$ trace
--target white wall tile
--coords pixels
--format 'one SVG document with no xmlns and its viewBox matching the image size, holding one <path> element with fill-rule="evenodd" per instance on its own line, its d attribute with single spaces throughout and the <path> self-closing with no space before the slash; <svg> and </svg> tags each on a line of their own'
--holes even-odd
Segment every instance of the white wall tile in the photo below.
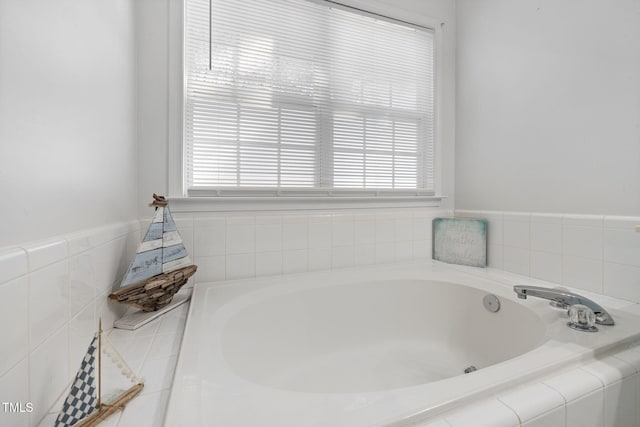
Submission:
<svg viewBox="0 0 640 427">
<path fill-rule="evenodd" d="M 503 221 L 503 245 L 528 250 L 530 246 L 530 223 L 527 216 L 517 217 L 512 214 L 505 214 Z"/>
<path fill-rule="evenodd" d="M 98 328 L 98 323 L 96 317 L 96 305 L 94 300 L 69 321 L 69 372 L 72 377 L 79 367 L 89 345 L 94 335 Z"/>
<path fill-rule="evenodd" d="M 524 249 L 513 247 L 503 246 L 503 269 L 506 271 L 523 275 L 530 275 L 530 253 L 528 249 Z"/>
<path fill-rule="evenodd" d="M 26 358 L 2 375 L 0 375 L 0 402 L 17 403 L 26 404 L 29 400 L 28 388 L 29 382 L 28 362 Z M 27 427 L 29 424 L 29 414 L 14 412 L 5 412 L 4 408 L 0 408 L 0 421 L 3 426 L 20 427 Z"/>
<path fill-rule="evenodd" d="M 530 221 L 533 223 L 561 224 L 562 224 L 564 215 L 560 214 L 538 213 L 531 213 L 530 217 Z"/>
<path fill-rule="evenodd" d="M 413 258 L 413 241 L 399 241 L 395 243 L 395 260 L 398 261 L 408 260 Z"/>
<path fill-rule="evenodd" d="M 562 283 L 562 257 L 560 254 L 556 254 L 545 252 L 531 251 L 531 277 L 532 277 L 555 283 Z"/>
<path fill-rule="evenodd" d="M 69 255 L 75 255 L 91 249 L 92 248 L 90 236 L 91 230 L 84 230 L 78 232 L 72 233 L 66 236 L 66 238 L 68 245 Z"/>
<path fill-rule="evenodd" d="M 604 229 L 604 245 L 603 249 L 604 260 L 610 262 L 640 267 L 640 233 L 630 230 Z"/>
<path fill-rule="evenodd" d="M 530 222 L 531 218 L 531 214 L 526 212 L 513 212 L 505 211 L 507 212 L 502 212 L 502 217 L 503 221 L 516 222 L 526 222 L 524 223 Z"/>
<path fill-rule="evenodd" d="M 308 249 L 298 249 L 296 250 L 290 250 L 282 252 L 282 268 L 283 274 L 298 273 L 308 271 Z"/>
<path fill-rule="evenodd" d="M 603 258 L 603 228 L 566 226 L 563 229 L 563 254 L 568 255 L 599 260 Z"/>
<path fill-rule="evenodd" d="M 319 248 L 310 248 L 308 251 L 308 261 L 307 265 L 309 271 L 327 270 L 331 268 L 331 248 L 321 247 Z"/>
<path fill-rule="evenodd" d="M 333 220 L 332 223 L 332 246 L 350 246 L 354 244 L 355 229 L 355 225 L 354 221 L 348 220 Z"/>
<path fill-rule="evenodd" d="M 236 279 L 254 277 L 255 275 L 255 253 L 246 253 L 244 254 L 230 254 L 226 256 L 226 279 Z"/>
<path fill-rule="evenodd" d="M 583 215 L 567 214 L 563 216 L 563 225 L 572 227 L 573 226 L 583 227 L 602 228 L 604 220 L 604 216 L 596 215 Z"/>
<path fill-rule="evenodd" d="M 578 368 L 562 374 L 554 376 L 548 379 L 544 380 L 544 384 L 559 392 L 568 403 L 595 391 L 603 389 L 603 383 L 594 375 L 582 369 Z"/>
<path fill-rule="evenodd" d="M 375 263 L 378 264 L 385 263 L 389 263 L 395 261 L 395 243 L 379 243 L 375 245 Z"/>
<path fill-rule="evenodd" d="M 604 424 L 604 393 L 603 389 L 599 389 L 584 396 L 568 402 L 566 406 L 567 427 L 609 427 Z"/>
<path fill-rule="evenodd" d="M 38 346 L 54 332 L 68 321 L 68 305 L 69 301 L 68 286 L 68 261 L 63 261 L 44 268 L 30 274 L 29 283 L 29 311 L 30 345 L 32 350 Z"/>
<path fill-rule="evenodd" d="M 31 414 L 31 424 L 37 424 L 46 413 L 69 383 L 70 375 L 68 369 L 69 358 L 68 339 L 68 330 L 66 325 L 48 337 L 36 350 L 31 353 L 29 365 L 30 373 L 29 399 L 34 405 L 34 410 Z"/>
<path fill-rule="evenodd" d="M 612 356 L 623 361 L 627 363 L 633 367 L 636 373 L 640 373 L 640 346 L 638 346 L 638 343 L 633 343 L 627 348 L 623 350 L 617 352 Z"/>
<path fill-rule="evenodd" d="M 539 222 L 531 221 L 531 250 L 549 252 L 549 253 L 560 254 L 562 253 L 562 227 L 561 223 L 553 223 Z"/>
<path fill-rule="evenodd" d="M 331 222 L 310 222 L 308 225 L 308 248 L 330 248 L 332 245 L 332 227 Z"/>
<path fill-rule="evenodd" d="M 364 245 L 359 245 L 354 247 L 354 265 L 370 265 L 375 263 L 375 244 L 366 244 Z"/>
<path fill-rule="evenodd" d="M 293 220 L 293 217 L 284 217 L 282 228 L 282 250 L 294 250 L 307 249 L 308 243 L 308 224 L 305 222 L 297 220 L 297 216 L 295 222 L 288 222 Z"/>
<path fill-rule="evenodd" d="M 375 220 L 373 219 L 363 221 L 354 221 L 354 245 L 371 245 L 375 244 Z"/>
<path fill-rule="evenodd" d="M 504 247 L 501 245 L 497 245 L 489 244 L 487 250 L 487 258 L 488 266 L 494 268 L 503 269 L 504 265 Z"/>
<path fill-rule="evenodd" d="M 181 326 L 181 330 L 175 333 L 163 334 L 159 333 L 154 336 L 153 341 L 148 353 L 147 360 L 168 358 L 174 356 L 178 356 L 182 340 L 184 323 Z"/>
<path fill-rule="evenodd" d="M 517 416 L 512 410 L 497 399 L 487 399 L 480 402 L 470 404 L 457 411 L 445 415 L 446 421 L 453 427 L 510 427 L 519 426 L 520 422 Z"/>
<path fill-rule="evenodd" d="M 113 301 L 108 298 L 109 293 L 105 291 L 105 293 L 97 295 L 96 302 L 96 319 L 102 319 L 103 329 L 107 330 L 113 328 L 114 322 L 123 316 L 127 310 L 127 306 Z"/>
<path fill-rule="evenodd" d="M 603 263 L 600 261 L 586 258 L 570 256 L 563 256 L 563 268 L 562 272 L 563 284 L 573 287 L 598 293 L 603 293 Z"/>
<path fill-rule="evenodd" d="M 177 228 L 182 236 L 182 230 L 188 229 L 194 227 L 194 219 L 193 215 L 186 213 L 171 213 Z M 138 228 L 142 228 L 145 230 L 149 223 L 147 221 Z"/>
<path fill-rule="evenodd" d="M 224 280 L 226 276 L 226 257 L 222 254 L 221 256 L 195 257 L 194 262 L 198 267 L 193 279 L 196 283 L 200 283 Z"/>
<path fill-rule="evenodd" d="M 542 414 L 546 414 L 564 406 L 565 401 L 561 394 L 552 388 L 541 383 L 526 386 L 503 393 L 498 396 L 499 400 L 514 411 L 522 423 L 532 420 Z M 564 420 L 564 411 L 562 414 L 562 420 Z M 545 425 L 540 422 L 535 425 Z M 550 417 L 556 419 L 557 415 Z"/>
<path fill-rule="evenodd" d="M 193 256 L 202 257 L 206 256 L 223 255 L 226 253 L 226 241 L 227 237 L 226 228 L 226 222 L 224 218 L 212 218 L 205 221 L 195 221 L 194 236 L 194 249 Z M 197 224 L 207 224 L 205 225 L 199 225 Z"/>
<path fill-rule="evenodd" d="M 413 243 L 413 259 L 432 259 L 432 244 L 431 240 L 415 240 L 411 243 Z"/>
<path fill-rule="evenodd" d="M 354 246 L 337 246 L 332 249 L 332 268 L 341 268 L 352 267 L 354 264 Z"/>
<path fill-rule="evenodd" d="M 566 418 L 566 410 L 564 406 L 555 409 L 538 416 L 530 421 L 524 422 L 520 425 L 523 427 L 564 427 Z"/>
<path fill-rule="evenodd" d="M 20 276 L 27 274 L 28 270 L 28 261 L 26 252 L 24 250 L 17 248 L 0 251 L 0 283 L 3 283 Z"/>
<path fill-rule="evenodd" d="M 103 293 L 112 291 L 115 284 L 121 281 L 126 271 L 126 267 L 133 260 L 125 258 L 126 244 L 126 238 L 119 238 L 105 243 L 91 249 L 91 259 L 93 263 L 94 276 L 93 277 L 97 295 Z"/>
<path fill-rule="evenodd" d="M 265 252 L 280 251 L 282 248 L 282 238 L 283 232 L 281 223 L 256 223 L 256 252 Z"/>
<path fill-rule="evenodd" d="M 637 413 L 638 399 L 637 382 L 638 374 L 623 379 L 621 380 L 604 388 L 604 406 L 605 426 L 610 427 L 618 427 L 637 426 Z"/>
<path fill-rule="evenodd" d="M 177 356 L 172 356 L 170 357 L 157 358 L 146 360 L 140 373 L 145 379 L 145 385 L 140 395 L 141 396 L 151 394 L 160 391 L 170 389 L 177 360 Z"/>
<path fill-rule="evenodd" d="M 431 240 L 432 234 L 432 224 L 433 218 L 429 217 L 415 216 L 412 221 L 412 240 Z"/>
<path fill-rule="evenodd" d="M 188 304 L 184 304 L 167 314 L 162 316 L 160 325 L 158 328 L 157 334 L 172 334 L 182 332 L 186 323 L 187 316 L 189 308 Z"/>
<path fill-rule="evenodd" d="M 68 256 L 68 246 L 66 240 L 62 239 L 55 239 L 26 245 L 22 248 L 27 252 L 29 263 L 30 272 L 62 260 Z"/>
<path fill-rule="evenodd" d="M 606 295 L 635 302 L 640 302 L 640 267 L 604 262 L 603 285 L 603 291 Z"/>
<path fill-rule="evenodd" d="M 148 354 L 154 339 L 153 334 L 157 332 L 160 322 L 152 322 L 146 325 L 153 325 L 152 329 L 147 329 L 148 332 L 153 329 L 150 336 L 145 333 L 141 334 L 139 329 L 135 331 L 129 331 L 113 329 L 109 335 L 109 339 L 118 352 L 130 367 L 138 374 Z M 72 376 L 78 365 L 74 368 L 72 363 Z M 73 361 L 73 353 L 71 356 Z"/>
<path fill-rule="evenodd" d="M 395 225 L 396 229 L 395 230 L 395 241 L 408 241 L 413 240 L 413 222 L 411 217 L 407 218 L 401 217 L 395 220 Z"/>
<path fill-rule="evenodd" d="M 603 383 L 604 387 L 611 385 L 635 374 L 635 368 L 630 364 L 620 359 L 614 357 L 608 356 L 583 365 L 581 368 L 595 376 Z"/>
<path fill-rule="evenodd" d="M 0 318 L 2 326 L 2 338 L 0 341 L 0 376 L 7 372 L 17 363 L 21 360 L 27 357 L 29 350 L 29 322 L 28 315 L 29 311 L 28 288 L 28 278 L 24 276 L 0 285 Z"/>
<path fill-rule="evenodd" d="M 245 254 L 255 252 L 255 225 L 252 217 L 240 217 L 236 218 L 227 218 L 226 235 L 226 254 Z"/>
<path fill-rule="evenodd" d="M 629 230 L 633 231 L 635 227 L 640 225 L 640 217 L 636 216 L 605 216 L 603 224 L 604 228 L 615 229 Z"/>
<path fill-rule="evenodd" d="M 377 216 L 375 224 L 375 230 L 376 244 L 394 242 L 395 240 L 395 223 L 394 219 L 387 216 Z"/>
<path fill-rule="evenodd" d="M 277 275 L 282 274 L 282 251 L 275 251 L 273 252 L 260 252 L 256 253 L 256 276 L 262 276 Z"/>
<path fill-rule="evenodd" d="M 164 415 L 169 395 L 169 391 L 158 392 L 141 395 L 131 401 L 127 406 L 119 421 L 118 425 L 123 426 L 148 427 L 156 427 L 163 424 Z"/>
<path fill-rule="evenodd" d="M 484 212 L 481 217 L 487 219 L 488 223 L 488 233 L 487 240 L 489 245 L 503 245 L 503 217 L 502 213 L 496 212 Z"/>
<path fill-rule="evenodd" d="M 96 327 L 96 317 L 102 316 L 104 329 L 110 328 L 114 320 L 122 315 L 127 306 L 110 302 L 107 297 L 113 286 L 123 275 L 139 242 L 139 225 L 135 222 L 114 224 L 71 234 L 64 238 L 56 238 L 26 244 L 27 252 L 21 249 L 5 250 L 0 254 L 0 311 L 13 326 L 8 328 L 1 346 L 8 345 L 17 353 L 2 348 L 0 352 L 0 388 L 9 382 L 17 397 L 21 390 L 29 394 L 18 398 L 33 403 L 35 412 L 23 418 L 31 425 L 36 425 L 69 383 Z M 19 337 L 18 342 L 13 339 L 14 331 Z M 3 301 L 11 304 L 7 307 L 1 307 Z M 96 284 L 102 292 L 96 292 Z M 190 218 L 182 222 L 191 223 Z M 53 422 L 56 414 L 51 414 Z"/>
<path fill-rule="evenodd" d="M 96 290 L 94 284 L 94 263 L 91 258 L 92 256 L 92 251 L 86 251 L 76 255 L 72 256 L 69 261 L 69 303 L 70 317 L 74 317 L 79 311 L 83 309 L 95 299 L 96 295 Z"/>
</svg>

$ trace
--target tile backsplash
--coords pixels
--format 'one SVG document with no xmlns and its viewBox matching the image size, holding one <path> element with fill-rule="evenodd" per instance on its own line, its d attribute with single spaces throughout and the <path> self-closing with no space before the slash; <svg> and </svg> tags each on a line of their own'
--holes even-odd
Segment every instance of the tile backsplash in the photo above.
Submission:
<svg viewBox="0 0 640 427">
<path fill-rule="evenodd" d="M 0 425 L 35 426 L 68 386 L 74 376 L 91 338 L 97 328 L 97 319 L 101 318 L 105 329 L 112 327 L 114 321 L 124 313 L 124 307 L 108 301 L 107 296 L 125 271 L 138 244 L 140 234 L 138 220 L 130 223 L 121 223 L 11 248 L 0 249 L 0 321 L 3 326 L 0 344 L 0 401 L 24 406 L 29 401 L 32 405 L 32 412 L 15 412 L 3 410 L 0 414 Z"/>
<path fill-rule="evenodd" d="M 5 402 L 32 402 L 34 411 L 27 415 L 19 413 L 3 413 L 0 424 L 35 427 L 70 383 L 100 317 L 106 330 L 124 313 L 125 307 L 109 302 L 107 295 L 122 277 L 148 224 L 146 220 L 121 223 L 0 250 L 0 319 L 4 326 L 0 343 L 0 401 Z M 452 211 L 413 208 L 401 210 L 383 209 L 296 212 L 224 214 L 173 213 L 186 248 L 199 268 L 193 281 L 200 282 L 330 269 L 432 257 L 432 218 L 454 216 Z M 490 267 L 640 303 L 640 233 L 633 231 L 640 223 L 640 218 L 457 210 L 455 216 L 488 219 L 488 262 Z"/>
<path fill-rule="evenodd" d="M 431 258 L 431 241 L 432 219 L 439 216 L 452 216 L 452 212 L 426 209 L 346 211 L 332 211 L 319 214 L 295 212 L 235 215 L 231 216 L 175 213 L 173 215 L 187 249 L 198 266 L 195 282 L 202 282 L 340 268 L 422 258 Z M 143 228 L 146 221 L 141 221 Z"/>
<path fill-rule="evenodd" d="M 640 223 L 640 217 L 526 213 L 456 210 L 455 215 L 459 217 L 488 218 L 488 266 L 515 273 L 635 302 L 640 302 L 640 234 L 634 230 Z"/>
</svg>

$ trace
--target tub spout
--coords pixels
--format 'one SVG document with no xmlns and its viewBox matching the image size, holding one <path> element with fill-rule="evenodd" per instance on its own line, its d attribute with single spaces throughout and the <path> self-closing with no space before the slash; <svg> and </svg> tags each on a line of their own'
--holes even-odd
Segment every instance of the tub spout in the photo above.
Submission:
<svg viewBox="0 0 640 427">
<path fill-rule="evenodd" d="M 520 285 L 515 285 L 514 290 L 519 298 L 525 299 L 529 296 L 541 298 L 545 299 L 569 306 L 577 304 L 581 304 L 590 308 L 596 314 L 596 323 L 604 325 L 614 325 L 615 323 L 612 317 L 603 307 L 591 300 L 585 297 L 563 289 L 555 289 L 532 286 Z"/>
</svg>

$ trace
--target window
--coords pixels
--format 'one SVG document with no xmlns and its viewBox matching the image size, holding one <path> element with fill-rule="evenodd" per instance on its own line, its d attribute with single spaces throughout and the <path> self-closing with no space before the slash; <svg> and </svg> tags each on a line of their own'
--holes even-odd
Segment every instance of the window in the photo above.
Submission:
<svg viewBox="0 0 640 427">
<path fill-rule="evenodd" d="M 431 29 L 396 21 L 326 2 L 307 0 L 186 0 L 184 42 L 184 167 L 188 195 L 392 195 L 397 194 L 434 195 L 434 35 Z"/>
</svg>

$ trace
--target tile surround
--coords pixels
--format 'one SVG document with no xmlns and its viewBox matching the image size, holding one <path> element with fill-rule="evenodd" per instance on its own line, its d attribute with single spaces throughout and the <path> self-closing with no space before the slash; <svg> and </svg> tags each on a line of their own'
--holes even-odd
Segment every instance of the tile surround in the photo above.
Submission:
<svg viewBox="0 0 640 427">
<path fill-rule="evenodd" d="M 374 209 L 363 211 L 333 211 L 321 213 L 302 214 L 298 212 L 255 214 L 249 212 L 242 216 L 234 216 L 174 213 L 181 235 L 194 235 L 194 244 L 190 253 L 199 269 L 194 281 L 199 282 L 293 273 L 380 263 L 387 263 L 402 260 L 431 257 L 431 220 L 438 216 L 452 216 L 452 211 L 440 211 L 426 208 L 402 210 Z M 145 227 L 148 220 L 143 220 L 140 227 Z"/>
<path fill-rule="evenodd" d="M 491 267 L 617 298 L 640 303 L 640 234 L 633 229 L 640 223 L 640 217 L 629 217 L 532 213 L 520 213 L 489 211 L 456 210 L 454 215 L 462 217 L 487 218 L 489 222 L 488 235 L 488 263 Z"/>
<path fill-rule="evenodd" d="M 124 307 L 108 302 L 106 297 L 128 266 L 126 259 L 134 252 L 139 240 L 139 222 L 132 221 L 79 232 L 40 242 L 29 242 L 18 248 L 0 249 L 0 320 L 5 327 L 0 345 L 0 401 L 5 402 L 32 402 L 34 412 L 17 415 L 0 412 L 0 425 L 36 426 L 71 381 L 87 345 L 97 326 L 97 319 L 101 317 L 106 328 L 124 313 Z"/>
<path fill-rule="evenodd" d="M 13 416 L 3 419 L 17 426 L 53 425 L 62 394 L 77 369 L 79 355 L 92 334 L 97 317 L 110 324 L 122 314 L 122 308 L 106 302 L 106 294 L 125 270 L 139 240 L 140 224 L 146 228 L 147 220 L 76 233 L 64 237 L 0 251 L 0 315 L 15 326 L 0 345 L 0 399 L 33 401 L 36 409 L 29 417 Z M 231 217 L 175 214 L 182 237 L 199 268 L 197 282 L 322 269 L 431 257 L 431 217 L 451 216 L 451 212 L 415 211 L 409 213 L 384 211 L 303 215 L 295 214 Z M 522 214 L 457 210 L 455 215 L 481 217 L 489 219 L 489 266 L 640 303 L 640 233 L 633 233 L 640 218 L 597 216 Z M 436 427 L 472 425 L 511 426 L 558 426 L 573 427 L 638 425 L 637 403 L 640 399 L 640 349 L 632 348 L 627 351 L 518 389 L 455 409 L 419 425 Z M 136 332 L 113 330 L 110 336 L 127 361 L 149 377 L 148 389 L 125 410 L 104 424 L 122 427 L 161 424 L 187 308 L 174 316 L 165 317 Z M 52 307 L 30 297 L 31 288 L 51 297 Z M 54 279 L 48 287 L 41 281 L 50 274 Z"/>
</svg>

